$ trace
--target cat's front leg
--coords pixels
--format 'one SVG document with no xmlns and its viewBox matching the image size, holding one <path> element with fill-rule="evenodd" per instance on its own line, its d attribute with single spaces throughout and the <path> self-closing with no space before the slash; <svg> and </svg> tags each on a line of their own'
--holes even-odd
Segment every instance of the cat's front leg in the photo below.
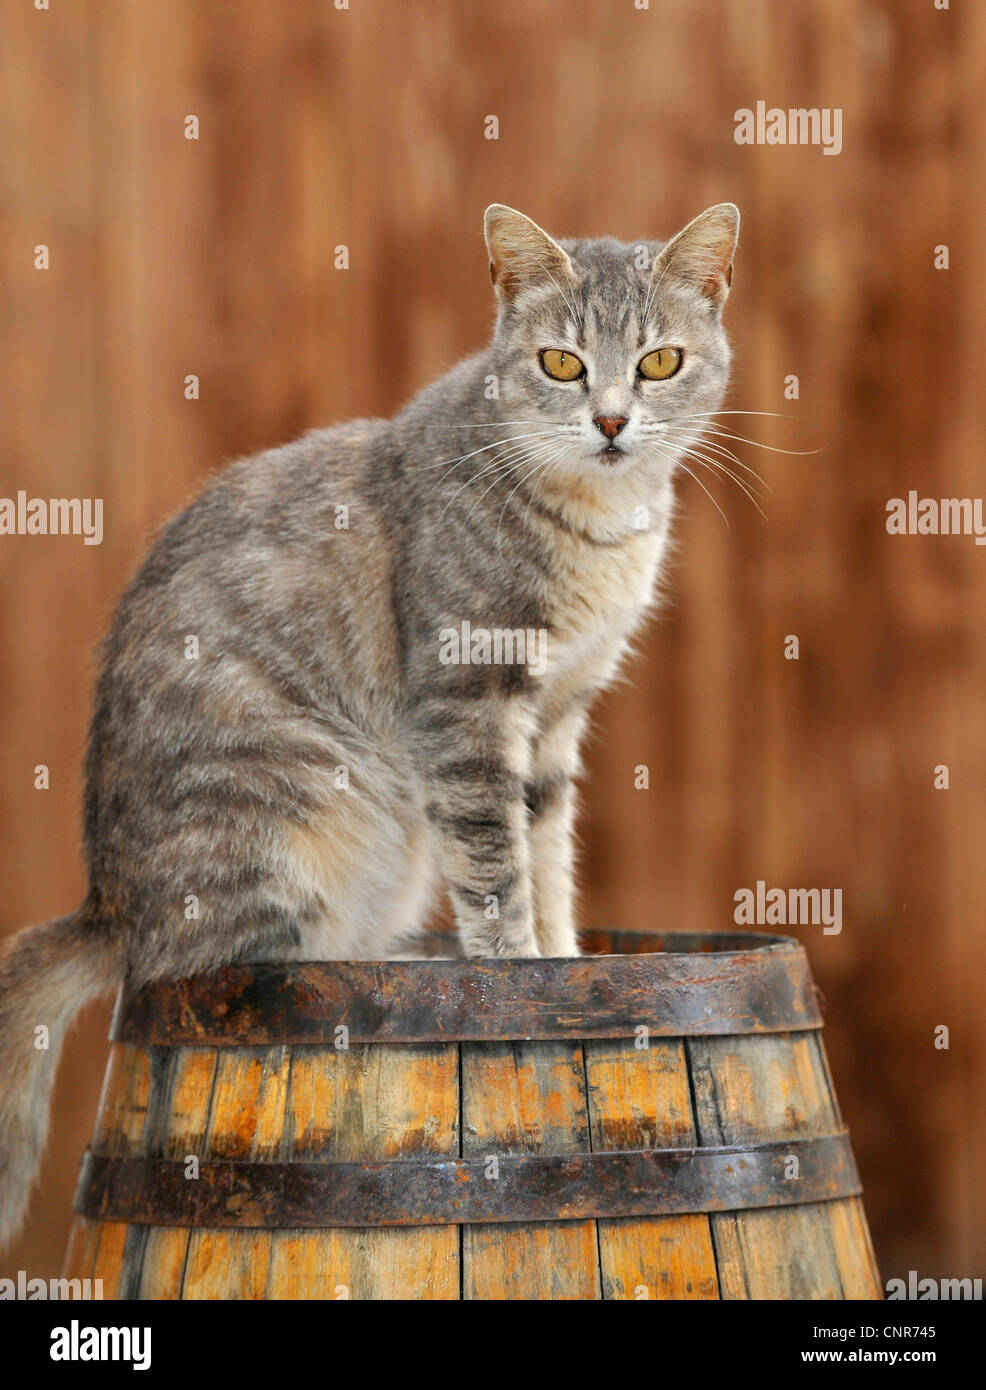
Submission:
<svg viewBox="0 0 986 1390">
<path fill-rule="evenodd" d="M 416 760 L 424 782 L 426 811 L 432 830 L 437 862 L 447 882 L 465 952 L 468 956 L 527 957 L 540 955 L 534 928 L 528 814 L 524 793 L 531 776 L 530 749 L 534 718 L 522 699 L 494 692 L 482 697 L 427 707 L 415 730 Z"/>
<path fill-rule="evenodd" d="M 546 957 L 575 956 L 579 954 L 575 923 L 575 863 L 574 836 L 576 812 L 575 776 L 579 767 L 578 749 L 586 721 L 585 709 L 578 707 L 558 718 L 537 741 L 533 751 L 532 776 L 525 790 L 530 819 L 530 832 L 537 938 L 541 954 Z"/>
</svg>

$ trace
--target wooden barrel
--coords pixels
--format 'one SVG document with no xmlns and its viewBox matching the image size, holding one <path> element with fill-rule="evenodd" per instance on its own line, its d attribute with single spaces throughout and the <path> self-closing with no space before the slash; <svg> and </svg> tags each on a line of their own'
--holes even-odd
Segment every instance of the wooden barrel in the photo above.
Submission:
<svg viewBox="0 0 986 1390">
<path fill-rule="evenodd" d="M 222 1299 L 621 1299 L 880 1298 L 882 1293 L 860 1197 L 860 1184 L 821 1045 L 818 999 L 804 951 L 794 940 L 760 934 L 588 934 L 583 958 L 255 964 L 120 995 L 95 1135 L 83 1161 L 64 1275 L 102 1280 L 104 1298 Z"/>
</svg>

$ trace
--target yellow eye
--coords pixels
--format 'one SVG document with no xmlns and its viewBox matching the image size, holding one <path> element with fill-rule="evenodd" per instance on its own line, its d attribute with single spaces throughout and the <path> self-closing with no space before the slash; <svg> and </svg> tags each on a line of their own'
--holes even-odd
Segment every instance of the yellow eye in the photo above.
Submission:
<svg viewBox="0 0 986 1390">
<path fill-rule="evenodd" d="M 554 379 L 562 381 L 574 381 L 583 375 L 585 370 L 584 364 L 572 353 L 556 349 L 548 349 L 540 353 L 541 364 L 545 372 Z"/>
<path fill-rule="evenodd" d="M 645 356 L 638 365 L 639 374 L 649 380 L 666 380 L 675 374 L 681 365 L 681 353 L 678 349 L 670 347 L 663 347 Z"/>
</svg>

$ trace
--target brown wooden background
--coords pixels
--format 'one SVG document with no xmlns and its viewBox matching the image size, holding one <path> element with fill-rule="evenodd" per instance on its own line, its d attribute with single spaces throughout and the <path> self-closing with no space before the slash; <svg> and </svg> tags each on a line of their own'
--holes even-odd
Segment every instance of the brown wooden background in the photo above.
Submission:
<svg viewBox="0 0 986 1390">
<path fill-rule="evenodd" d="M 800 928 L 828 1004 L 827 1046 L 860 1163 L 883 1274 L 982 1275 L 986 1242 L 983 967 L 986 950 L 986 553 L 966 537 L 887 537 L 884 506 L 891 495 L 974 496 L 983 491 L 983 366 L 986 7 L 961 0 L 939 13 L 931 0 L 651 0 L 647 12 L 626 1 L 353 0 L 347 12 L 324 0 L 52 1 L 49 12 L 2 0 L 0 217 L 4 281 L 0 492 L 104 497 L 106 537 L 98 549 L 71 538 L 0 538 L 0 875 L 3 930 L 69 910 L 84 891 L 78 850 L 80 770 L 96 640 L 150 532 L 220 463 L 318 424 L 392 409 L 485 336 L 493 313 L 479 224 L 490 200 L 518 205 L 557 234 L 667 235 L 712 201 L 734 199 L 745 217 L 729 320 L 736 346 L 734 408 L 797 413 L 798 421 L 749 421 L 761 441 L 824 451 L 807 459 L 744 449 L 772 486 L 765 523 L 736 490 L 720 493 L 732 530 L 688 482 L 671 602 L 623 687 L 605 699 L 589 758 L 583 825 L 586 922 L 728 929 L 735 889 L 756 883 L 844 889 L 843 935 Z M 59 1266 L 75 1172 L 97 1105 L 107 1019 L 105 1007 L 87 1013 L 59 1073 L 52 1144 L 30 1230 L 3 1266 L 47 1275 Z M 767 104 L 844 108 L 844 151 L 734 145 L 733 110 Z M 34 791 L 32 768 L 50 764 L 51 791 Z M 786 374 L 799 374 L 801 402 L 783 401 Z M 51 246 L 51 270 L 33 270 L 33 247 Z M 951 790 L 933 790 L 933 766 L 950 766 Z M 201 400 L 183 399 L 185 374 L 201 376 Z M 801 660 L 783 660 L 785 634 L 799 634 Z M 950 245 L 951 270 L 932 268 L 936 244 Z M 634 790 L 633 767 L 649 764 L 651 790 Z M 332 251 L 348 243 L 352 269 L 333 270 Z M 500 141 L 482 138 L 486 115 L 499 115 Z M 202 122 L 198 143 L 182 138 L 188 113 Z M 939 1023 L 951 1028 L 950 1051 L 932 1046 Z"/>
</svg>

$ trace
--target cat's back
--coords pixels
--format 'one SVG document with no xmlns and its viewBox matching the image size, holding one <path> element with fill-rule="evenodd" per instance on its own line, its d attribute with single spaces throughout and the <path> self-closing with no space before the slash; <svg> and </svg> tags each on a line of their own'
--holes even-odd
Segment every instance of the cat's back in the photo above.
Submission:
<svg viewBox="0 0 986 1390">
<path fill-rule="evenodd" d="M 391 446 L 391 423 L 385 420 L 365 419 L 308 432 L 293 441 L 237 459 L 208 480 L 195 497 L 162 528 L 137 576 L 166 577 L 168 567 L 186 562 L 218 542 L 238 550 L 252 545 L 309 543 L 326 534 L 351 529 L 350 518 L 370 505 L 366 484 L 374 468 L 383 467 Z"/>
<path fill-rule="evenodd" d="M 392 546 L 386 523 L 366 491 L 366 477 L 385 462 L 388 430 L 384 423 L 359 421 L 238 461 L 212 479 L 192 502 L 162 529 L 125 593 L 104 646 L 87 753 L 85 825 L 92 916 L 108 923 L 141 924 L 143 945 L 133 947 L 131 970 L 176 966 L 174 922 L 181 923 L 183 894 L 222 902 L 214 921 L 239 952 L 252 931 L 284 928 L 281 951 L 294 943 L 300 914 L 315 913 L 322 898 L 315 828 L 340 804 L 339 769 L 344 769 L 361 796 L 367 787 L 384 795 L 397 784 L 392 734 L 402 678 L 392 602 Z M 221 947 L 193 934 L 191 945 L 210 961 Z"/>
<path fill-rule="evenodd" d="M 365 482 L 375 467 L 384 467 L 389 445 L 389 422 L 359 419 L 341 426 L 311 431 L 293 442 L 238 459 L 212 477 L 157 533 L 121 600 L 115 626 L 135 621 L 151 605 L 159 621 L 168 607 L 190 610 L 200 589 L 213 595 L 239 593 L 244 601 L 260 603 L 292 575 L 354 564 L 377 529 L 378 513 Z"/>
<path fill-rule="evenodd" d="M 196 726 L 235 724 L 248 709 L 288 704 L 319 710 L 346 703 L 368 709 L 394 681 L 391 599 L 393 548 L 386 521 L 365 482 L 375 469 L 385 467 L 390 435 L 386 421 L 363 420 L 309 433 L 294 442 L 238 460 L 210 480 L 197 496 L 160 531 L 122 598 L 104 645 L 93 732 L 97 738 L 114 730 L 123 739 L 141 718 L 160 729 L 173 722 Z"/>
</svg>

